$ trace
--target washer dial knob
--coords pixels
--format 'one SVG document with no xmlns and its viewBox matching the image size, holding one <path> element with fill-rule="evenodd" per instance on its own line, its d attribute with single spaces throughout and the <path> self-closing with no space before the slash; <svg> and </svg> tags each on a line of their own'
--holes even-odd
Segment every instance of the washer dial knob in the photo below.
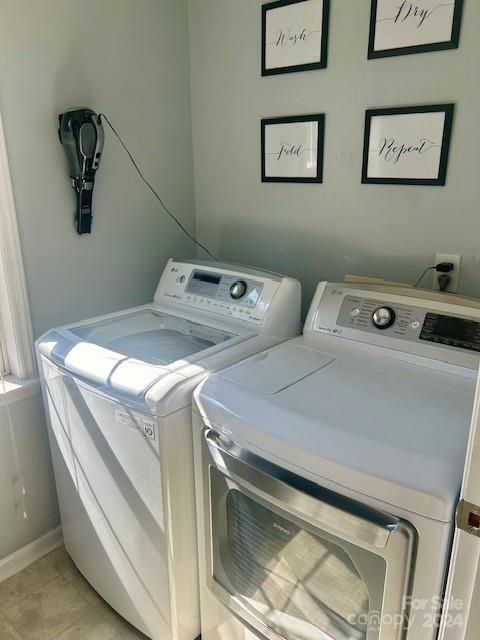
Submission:
<svg viewBox="0 0 480 640">
<path fill-rule="evenodd" d="M 237 300 L 243 297 L 247 291 L 247 284 L 244 280 L 239 280 L 232 284 L 230 288 L 230 294 L 233 299 Z"/>
<path fill-rule="evenodd" d="M 390 307 L 384 307 L 377 308 L 373 313 L 372 316 L 372 324 L 377 328 L 382 330 L 391 327 L 394 323 L 396 318 L 396 314 L 394 310 Z"/>
</svg>

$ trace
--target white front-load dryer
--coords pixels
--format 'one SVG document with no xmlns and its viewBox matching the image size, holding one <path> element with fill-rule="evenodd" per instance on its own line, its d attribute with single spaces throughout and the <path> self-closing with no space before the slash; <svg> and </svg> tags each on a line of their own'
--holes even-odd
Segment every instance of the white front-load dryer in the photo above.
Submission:
<svg viewBox="0 0 480 640">
<path fill-rule="evenodd" d="M 112 607 L 153 640 L 192 640 L 200 633 L 191 418 L 191 391 L 205 376 L 300 332 L 300 285 L 296 280 L 256 269 L 219 263 L 170 260 L 163 271 L 153 303 L 49 331 L 37 341 L 38 356 L 66 549 L 85 578 Z"/>
<path fill-rule="evenodd" d="M 202 640 L 390 640 L 432 640 L 436 638 L 474 397 L 480 350 L 480 303 L 438 293 L 395 287 L 322 283 L 318 288 L 301 337 L 294 338 L 207 378 L 194 393 L 194 430 L 202 628 Z"/>
</svg>

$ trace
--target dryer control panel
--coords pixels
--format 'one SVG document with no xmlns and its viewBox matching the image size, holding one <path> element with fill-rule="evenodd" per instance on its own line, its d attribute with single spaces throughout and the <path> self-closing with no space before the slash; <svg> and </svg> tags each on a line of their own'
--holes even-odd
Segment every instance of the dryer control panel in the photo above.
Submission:
<svg viewBox="0 0 480 640">
<path fill-rule="evenodd" d="M 360 330 L 375 333 L 379 331 L 385 331 L 387 335 L 409 340 L 423 340 L 439 344 L 480 352 L 480 321 L 474 320 L 470 318 L 432 312 L 418 306 L 389 302 L 379 299 L 373 299 L 350 296 L 346 296 L 340 309 L 337 320 L 337 325 L 345 327 L 354 327 Z"/>
<path fill-rule="evenodd" d="M 240 267 L 219 263 L 170 260 L 163 273 L 155 295 L 155 302 L 159 304 L 179 305 L 216 316 L 228 317 L 252 325 L 263 326 L 267 317 L 273 322 L 279 325 L 279 313 L 286 305 L 299 307 L 300 285 L 296 280 L 276 274 L 247 267 Z"/>
<path fill-rule="evenodd" d="M 305 326 L 305 333 L 311 332 L 333 335 L 414 354 L 421 355 L 468 367 L 478 367 L 480 352 L 480 301 L 440 293 L 394 286 L 322 283 L 317 292 Z"/>
</svg>

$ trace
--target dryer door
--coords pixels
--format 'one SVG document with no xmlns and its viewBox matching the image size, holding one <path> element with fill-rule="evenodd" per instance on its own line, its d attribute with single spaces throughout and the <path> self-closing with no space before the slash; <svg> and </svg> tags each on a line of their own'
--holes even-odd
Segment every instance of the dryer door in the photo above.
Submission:
<svg viewBox="0 0 480 640">
<path fill-rule="evenodd" d="M 411 563 L 415 545 L 415 531 L 408 523 L 350 500 L 280 468 L 240 448 L 213 431 L 205 429 L 203 446 L 205 485 L 210 487 L 207 509 L 209 586 L 218 598 L 248 626 L 270 640 L 397 640 L 402 637 L 408 618 L 407 602 L 409 593 Z"/>
</svg>

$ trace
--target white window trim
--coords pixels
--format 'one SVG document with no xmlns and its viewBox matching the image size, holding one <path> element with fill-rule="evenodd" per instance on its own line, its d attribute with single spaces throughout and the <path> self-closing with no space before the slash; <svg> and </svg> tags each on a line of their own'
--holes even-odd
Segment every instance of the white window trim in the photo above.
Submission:
<svg viewBox="0 0 480 640">
<path fill-rule="evenodd" d="M 27 380 L 36 377 L 36 364 L 34 350 L 34 345 L 25 275 L 17 221 L 15 204 L 8 159 L 2 118 L 0 113 L 0 315 L 3 332 L 2 348 L 7 371 L 18 380 Z"/>
</svg>

